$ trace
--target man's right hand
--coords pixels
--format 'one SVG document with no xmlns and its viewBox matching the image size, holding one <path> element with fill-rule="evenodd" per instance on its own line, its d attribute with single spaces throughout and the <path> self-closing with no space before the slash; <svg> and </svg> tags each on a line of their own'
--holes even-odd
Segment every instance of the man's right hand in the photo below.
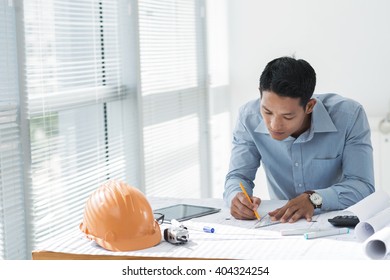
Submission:
<svg viewBox="0 0 390 280">
<path fill-rule="evenodd" d="M 248 201 L 248 200 L 244 194 L 244 193 L 240 192 L 236 194 L 236 196 L 232 199 L 231 206 L 231 215 L 237 219 L 245 220 L 256 219 L 255 213 L 253 212 L 258 210 L 257 209 L 261 203 L 261 199 L 257 197 L 251 197 L 252 203 Z"/>
</svg>

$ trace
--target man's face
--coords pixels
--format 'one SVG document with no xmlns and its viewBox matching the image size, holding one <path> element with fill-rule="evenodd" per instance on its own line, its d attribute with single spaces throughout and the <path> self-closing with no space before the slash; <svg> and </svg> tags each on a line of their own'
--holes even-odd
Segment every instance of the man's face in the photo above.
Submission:
<svg viewBox="0 0 390 280">
<path fill-rule="evenodd" d="M 283 140 L 290 136 L 292 136 L 296 138 L 310 127 L 310 113 L 311 113 L 315 103 L 315 99 L 311 99 L 305 108 L 300 105 L 300 98 L 282 97 L 271 91 L 263 91 L 260 111 L 272 138 L 278 140 Z"/>
</svg>

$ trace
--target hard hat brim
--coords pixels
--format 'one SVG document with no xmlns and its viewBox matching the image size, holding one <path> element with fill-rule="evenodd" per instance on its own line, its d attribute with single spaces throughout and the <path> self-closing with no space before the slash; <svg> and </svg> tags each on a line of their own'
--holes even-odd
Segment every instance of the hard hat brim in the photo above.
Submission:
<svg viewBox="0 0 390 280">
<path fill-rule="evenodd" d="M 104 239 L 88 234 L 88 232 L 81 222 L 80 229 L 85 233 L 87 238 L 96 242 L 100 246 L 105 249 L 112 251 L 133 251 L 140 250 L 155 246 L 159 244 L 162 238 L 161 231 L 158 223 L 155 221 L 155 228 L 154 233 L 137 237 L 130 240 L 129 239 L 123 240 L 112 240 L 108 241 Z"/>
</svg>

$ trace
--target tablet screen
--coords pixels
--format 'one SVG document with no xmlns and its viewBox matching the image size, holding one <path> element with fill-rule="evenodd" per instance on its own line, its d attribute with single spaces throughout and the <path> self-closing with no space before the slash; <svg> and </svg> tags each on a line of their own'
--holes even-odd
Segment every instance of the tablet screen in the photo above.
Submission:
<svg viewBox="0 0 390 280">
<path fill-rule="evenodd" d="M 172 219 L 176 219 L 178 221 L 182 221 L 197 217 L 203 216 L 219 212 L 221 209 L 210 207 L 201 206 L 185 204 L 176 204 L 178 205 L 174 205 L 154 210 L 154 213 L 160 213 L 164 215 L 164 222 L 169 224 Z"/>
</svg>

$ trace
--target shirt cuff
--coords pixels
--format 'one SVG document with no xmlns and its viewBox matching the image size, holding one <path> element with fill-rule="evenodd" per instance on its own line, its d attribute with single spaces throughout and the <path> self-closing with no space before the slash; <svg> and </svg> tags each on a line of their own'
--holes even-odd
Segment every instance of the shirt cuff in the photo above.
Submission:
<svg viewBox="0 0 390 280">
<path fill-rule="evenodd" d="M 328 189 L 322 189 L 316 190 L 314 191 L 320 195 L 321 195 L 322 199 L 323 199 L 322 203 L 321 210 L 330 211 L 334 210 L 338 210 L 340 209 L 339 204 L 339 200 L 337 192 L 331 188 L 326 188 Z"/>
</svg>

